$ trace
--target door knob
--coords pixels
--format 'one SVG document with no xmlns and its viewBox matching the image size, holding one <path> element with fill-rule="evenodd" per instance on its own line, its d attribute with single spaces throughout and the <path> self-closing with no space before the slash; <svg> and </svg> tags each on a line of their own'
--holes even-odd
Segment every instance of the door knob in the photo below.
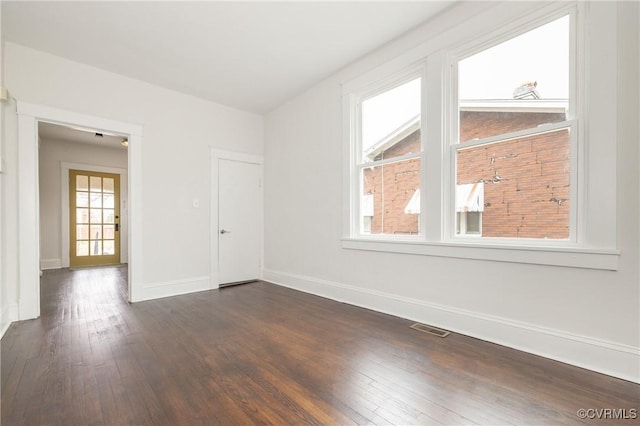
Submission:
<svg viewBox="0 0 640 426">
<path fill-rule="evenodd" d="M 228 231 L 224 229 L 223 228 L 220 232 L 220 234 L 224 234 L 229 233 L 232 231 Z"/>
</svg>

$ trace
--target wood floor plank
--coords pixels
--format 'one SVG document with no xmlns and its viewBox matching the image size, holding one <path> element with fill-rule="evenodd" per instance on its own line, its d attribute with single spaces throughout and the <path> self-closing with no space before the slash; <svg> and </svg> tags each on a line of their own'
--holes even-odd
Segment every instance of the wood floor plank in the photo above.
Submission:
<svg viewBox="0 0 640 426">
<path fill-rule="evenodd" d="M 127 267 L 46 271 L 41 282 L 41 318 L 12 324 L 1 341 L 1 425 L 186 425 L 307 424 L 320 425 L 373 424 L 596 424 L 576 417 L 578 408 L 640 409 L 639 385 L 457 334 L 442 339 L 409 329 L 409 321 L 262 282 L 133 304 L 126 302 Z"/>
</svg>

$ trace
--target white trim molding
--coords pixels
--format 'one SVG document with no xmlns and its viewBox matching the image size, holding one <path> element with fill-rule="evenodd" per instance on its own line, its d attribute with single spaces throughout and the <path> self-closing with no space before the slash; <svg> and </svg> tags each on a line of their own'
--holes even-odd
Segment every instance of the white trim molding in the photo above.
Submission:
<svg viewBox="0 0 640 426">
<path fill-rule="evenodd" d="M 39 181 L 38 158 L 38 134 L 36 118 L 21 111 L 21 104 L 18 102 L 18 190 L 19 194 L 18 203 L 18 259 L 19 293 L 18 307 L 20 320 L 36 318 L 40 316 L 40 301 L 39 280 L 40 274 L 39 255 L 40 251 L 39 218 Z"/>
<path fill-rule="evenodd" d="M 0 315 L 0 338 L 2 338 L 10 326 L 12 322 L 17 321 L 19 317 L 18 307 L 18 303 L 14 303 L 7 306 L 2 306 L 2 311 Z"/>
<path fill-rule="evenodd" d="M 430 242 L 402 240 L 391 241 L 387 240 L 344 238 L 342 242 L 342 248 L 350 249 L 410 254 L 440 257 L 445 257 L 515 263 L 557 266 L 592 269 L 611 270 L 618 270 L 619 264 L 620 250 L 602 250 L 565 247 L 530 246 L 526 247 L 518 246 L 491 244 L 479 240 L 478 243 L 464 243 Z"/>
<path fill-rule="evenodd" d="M 41 270 L 59 269 L 63 268 L 61 259 L 40 259 L 40 266 Z"/>
<path fill-rule="evenodd" d="M 426 323 L 458 333 L 598 372 L 640 384 L 640 348 L 632 346 L 543 327 L 533 324 L 442 305 L 345 284 L 277 271 L 264 269 L 263 280 L 282 286 L 328 298 L 334 300 L 419 322 Z"/>
<path fill-rule="evenodd" d="M 175 280 L 162 282 L 157 282 L 144 284 L 141 293 L 140 291 L 139 301 L 143 301 L 174 296 L 209 290 L 209 276 L 203 276 L 179 280 Z"/>
</svg>

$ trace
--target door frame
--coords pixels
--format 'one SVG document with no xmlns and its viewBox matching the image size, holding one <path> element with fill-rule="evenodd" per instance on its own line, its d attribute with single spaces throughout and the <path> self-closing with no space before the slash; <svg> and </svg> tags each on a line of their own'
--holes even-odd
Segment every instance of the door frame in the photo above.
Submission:
<svg viewBox="0 0 640 426">
<path fill-rule="evenodd" d="M 210 289 L 219 289 L 219 236 L 218 232 L 219 226 L 219 182 L 218 175 L 219 169 L 218 164 L 220 160 L 226 160 L 242 162 L 261 166 L 261 178 L 263 182 L 263 169 L 264 159 L 262 155 L 251 154 L 214 148 L 210 146 L 210 252 L 209 267 Z M 260 214 L 260 259 L 259 278 L 262 278 L 262 268 L 264 256 L 264 246 L 263 242 L 264 224 L 264 205 L 263 201 L 264 197 L 264 185 L 262 185 L 259 216 Z"/>
<path fill-rule="evenodd" d="M 119 249 L 120 253 L 120 263 L 128 263 L 128 173 L 126 169 L 77 163 L 61 162 L 61 196 L 62 200 L 61 207 L 61 250 L 62 248 L 61 263 L 62 268 L 70 266 L 70 203 L 69 170 L 78 170 L 90 172 L 106 173 L 115 174 L 120 176 L 120 186 L 119 190 L 120 196 L 120 245 Z M 123 186 L 123 177 L 127 184 Z"/>
<path fill-rule="evenodd" d="M 142 180 L 142 126 L 46 106 L 17 101 L 18 131 L 18 211 L 19 215 L 18 234 L 19 291 L 18 312 L 19 320 L 33 319 L 40 316 L 40 236 L 39 205 L 39 149 L 38 122 L 45 122 L 62 125 L 84 127 L 110 133 L 116 133 L 128 138 L 129 144 L 128 152 L 129 238 L 128 298 L 132 302 L 138 301 L 142 288 L 141 271 L 136 267 L 142 263 L 142 216 L 141 184 Z"/>
</svg>

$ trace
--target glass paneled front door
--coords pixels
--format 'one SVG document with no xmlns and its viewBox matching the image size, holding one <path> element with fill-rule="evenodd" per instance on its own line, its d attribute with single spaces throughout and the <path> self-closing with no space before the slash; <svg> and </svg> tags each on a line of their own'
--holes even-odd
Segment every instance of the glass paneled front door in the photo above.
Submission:
<svg viewBox="0 0 640 426">
<path fill-rule="evenodd" d="M 120 175 L 85 171 L 69 170 L 70 234 L 70 267 L 93 266 L 116 264 L 120 264 L 120 239 L 119 235 L 120 217 L 119 193 L 120 185 Z"/>
</svg>

